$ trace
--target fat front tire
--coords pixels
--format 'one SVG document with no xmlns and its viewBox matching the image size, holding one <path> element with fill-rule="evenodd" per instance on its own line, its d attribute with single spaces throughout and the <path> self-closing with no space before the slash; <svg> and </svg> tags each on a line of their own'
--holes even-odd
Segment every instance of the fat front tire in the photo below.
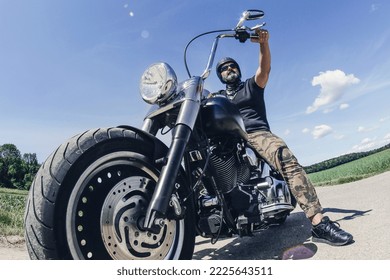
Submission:
<svg viewBox="0 0 390 280">
<path fill-rule="evenodd" d="M 185 216 L 181 219 L 167 219 L 159 234 L 154 234 L 143 230 L 144 217 L 162 167 L 159 163 L 167 153 L 167 147 L 151 135 L 132 128 L 107 128 L 87 131 L 72 138 L 61 146 L 47 159 L 38 172 L 31 187 L 26 205 L 25 220 L 25 235 L 28 252 L 31 259 L 149 259 L 192 259 L 195 238 L 194 219 L 194 208 L 189 199 L 185 204 Z M 175 196 L 180 200 L 188 195 L 189 190 L 182 172 L 178 178 Z"/>
</svg>

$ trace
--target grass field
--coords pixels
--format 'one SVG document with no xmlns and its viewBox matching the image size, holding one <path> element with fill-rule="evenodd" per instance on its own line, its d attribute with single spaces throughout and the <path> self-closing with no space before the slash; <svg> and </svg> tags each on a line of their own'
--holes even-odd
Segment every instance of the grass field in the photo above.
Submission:
<svg viewBox="0 0 390 280">
<path fill-rule="evenodd" d="M 390 170 L 390 149 L 344 164 L 334 168 L 315 173 L 309 174 L 310 179 L 316 186 L 341 184 L 358 180 Z M 25 202 L 27 198 L 27 191 L 9 190 L 11 189 L 0 188 L 0 236 L 18 235 L 23 237 L 23 221 Z"/>
<path fill-rule="evenodd" d="M 27 197 L 28 192 L 10 189 L 0 188 L 0 236 L 18 235 L 21 236 L 23 235 L 23 220 L 25 204 Z"/>
<path fill-rule="evenodd" d="M 322 171 L 314 173 L 309 174 L 309 177 L 315 186 L 332 185 L 341 184 L 355 181 L 388 171 L 390 171 L 390 149 L 388 149 L 383 151 L 336 167 Z"/>
</svg>

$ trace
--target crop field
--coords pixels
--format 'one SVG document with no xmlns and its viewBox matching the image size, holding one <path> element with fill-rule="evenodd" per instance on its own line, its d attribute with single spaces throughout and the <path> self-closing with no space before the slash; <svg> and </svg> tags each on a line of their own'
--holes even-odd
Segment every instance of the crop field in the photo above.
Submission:
<svg viewBox="0 0 390 280">
<path fill-rule="evenodd" d="M 390 171 L 390 149 L 388 149 L 383 151 L 336 167 L 322 171 L 314 173 L 309 174 L 309 177 L 313 184 L 317 186 L 342 184 L 355 181 L 375 175 L 386 171 Z"/>
</svg>

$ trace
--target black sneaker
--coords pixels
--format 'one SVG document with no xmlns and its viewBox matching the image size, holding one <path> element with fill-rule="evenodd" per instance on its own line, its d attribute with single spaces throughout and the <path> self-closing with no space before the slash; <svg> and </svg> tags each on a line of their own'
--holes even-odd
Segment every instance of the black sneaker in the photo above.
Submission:
<svg viewBox="0 0 390 280">
<path fill-rule="evenodd" d="M 348 244 L 353 241 L 353 236 L 345 231 L 341 229 L 339 224 L 330 220 L 329 217 L 325 216 L 318 225 L 312 226 L 312 238 L 313 242 L 320 242 L 335 246 L 340 246 Z"/>
</svg>

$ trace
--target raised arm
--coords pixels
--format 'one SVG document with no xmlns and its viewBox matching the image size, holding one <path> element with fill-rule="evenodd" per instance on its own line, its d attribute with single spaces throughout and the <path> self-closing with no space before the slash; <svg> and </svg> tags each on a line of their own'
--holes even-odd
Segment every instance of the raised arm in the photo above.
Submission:
<svg viewBox="0 0 390 280">
<path fill-rule="evenodd" d="M 259 66 L 256 72 L 255 77 L 255 81 L 258 86 L 264 89 L 266 85 L 268 80 L 271 68 L 271 55 L 268 40 L 269 42 L 269 32 L 266 30 L 262 29 L 258 29 L 257 28 L 256 33 L 259 37 L 258 39 L 251 39 L 252 42 L 259 43 L 260 50 L 259 53 Z"/>
</svg>

